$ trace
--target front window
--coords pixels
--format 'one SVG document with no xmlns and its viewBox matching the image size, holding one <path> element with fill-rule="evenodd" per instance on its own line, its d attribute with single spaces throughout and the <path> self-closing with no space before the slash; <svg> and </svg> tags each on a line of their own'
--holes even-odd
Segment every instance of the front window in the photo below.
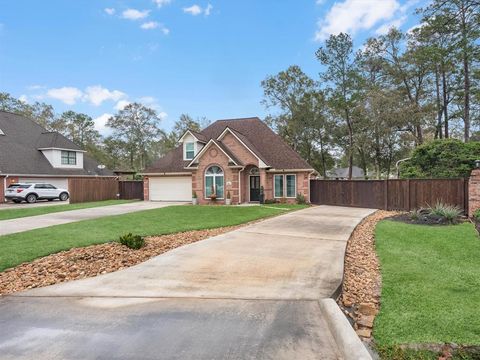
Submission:
<svg viewBox="0 0 480 360">
<path fill-rule="evenodd" d="M 61 154 L 61 164 L 64 165 L 76 165 L 76 152 L 74 151 L 62 151 Z"/>
<path fill-rule="evenodd" d="M 194 144 L 193 142 L 189 142 L 185 144 L 185 159 L 190 160 L 192 160 L 193 159 L 195 154 L 194 151 Z"/>
<path fill-rule="evenodd" d="M 291 198 L 296 198 L 296 174 L 289 174 L 287 175 L 274 175 L 274 194 L 275 198 L 280 198 L 284 197 Z"/>
<path fill-rule="evenodd" d="M 224 175 L 223 171 L 220 167 L 216 166 L 212 166 L 207 169 L 205 176 L 205 197 L 208 198 L 215 194 L 218 199 L 224 199 Z"/>
<path fill-rule="evenodd" d="M 284 176 L 282 175 L 274 175 L 274 187 L 275 197 L 278 198 L 282 198 L 284 195 Z"/>
</svg>

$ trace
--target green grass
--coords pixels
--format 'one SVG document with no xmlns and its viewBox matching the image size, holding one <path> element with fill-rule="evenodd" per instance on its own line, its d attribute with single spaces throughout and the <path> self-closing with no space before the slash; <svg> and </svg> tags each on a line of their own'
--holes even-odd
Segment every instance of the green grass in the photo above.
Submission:
<svg viewBox="0 0 480 360">
<path fill-rule="evenodd" d="M 245 207 L 239 206 L 196 206 L 180 205 L 113 216 L 38 229 L 20 233 L 0 236 L 0 271 L 59 251 L 117 240 L 119 236 L 130 232 L 136 235 L 156 235 L 236 225 L 266 217 L 286 213 L 283 210 L 258 206 Z"/>
<path fill-rule="evenodd" d="M 67 211 L 89 208 L 120 204 L 127 203 L 135 200 L 106 200 L 104 201 L 91 202 L 72 204 L 56 205 L 48 206 L 44 206 L 28 207 L 28 205 L 21 205 L 17 208 L 13 208 L 5 209 L 0 210 L 0 221 L 5 220 L 46 214 Z"/>
<path fill-rule="evenodd" d="M 476 233 L 473 225 L 469 223 L 449 226 L 432 226 L 412 225 L 386 220 L 378 224 L 376 230 L 376 246 L 381 265 L 382 285 L 381 310 L 375 321 L 374 336 L 379 345 L 388 347 L 396 344 L 433 343 L 454 343 L 468 345 L 480 345 L 480 314 L 477 309 L 480 302 L 480 240 Z"/>
<path fill-rule="evenodd" d="M 274 203 L 276 204 L 267 204 L 261 205 L 265 207 L 284 209 L 293 210 L 298 210 L 309 207 L 309 205 L 297 204 L 280 204 Z"/>
</svg>

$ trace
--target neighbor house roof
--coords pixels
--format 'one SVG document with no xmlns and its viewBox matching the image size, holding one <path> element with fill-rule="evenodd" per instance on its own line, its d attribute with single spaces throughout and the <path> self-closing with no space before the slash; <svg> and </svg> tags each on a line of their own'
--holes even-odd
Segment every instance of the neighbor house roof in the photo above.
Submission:
<svg viewBox="0 0 480 360">
<path fill-rule="evenodd" d="M 96 161 L 84 154 L 84 165 L 83 169 L 70 169 L 54 168 L 39 149 L 44 148 L 51 148 L 66 149 L 74 151 L 81 151 L 81 148 L 60 134 L 53 132 L 48 132 L 41 126 L 32 120 L 21 115 L 8 112 L 0 111 L 0 128 L 5 135 L 0 136 L 0 174 L 7 175 L 54 175 L 77 176 L 93 175 L 108 176 L 114 175 L 109 169 L 99 169 Z"/>
<path fill-rule="evenodd" d="M 349 169 L 348 167 L 346 168 L 336 168 L 329 171 L 327 171 L 327 176 L 333 178 L 348 178 Z M 353 178 L 357 178 L 364 177 L 364 170 L 356 166 L 352 166 L 352 176 Z"/>
<path fill-rule="evenodd" d="M 241 163 L 236 159 L 227 146 L 217 139 L 227 128 L 233 133 L 260 159 L 271 169 L 313 169 L 300 155 L 284 142 L 282 138 L 271 130 L 266 124 L 257 117 L 247 118 L 218 120 L 194 136 L 202 136 L 204 141 L 213 139 L 230 155 L 234 161 L 241 165 Z M 186 172 L 185 168 L 191 161 L 183 161 L 183 147 L 179 146 L 152 164 L 149 168 L 145 169 L 144 173 L 182 172 Z"/>
</svg>

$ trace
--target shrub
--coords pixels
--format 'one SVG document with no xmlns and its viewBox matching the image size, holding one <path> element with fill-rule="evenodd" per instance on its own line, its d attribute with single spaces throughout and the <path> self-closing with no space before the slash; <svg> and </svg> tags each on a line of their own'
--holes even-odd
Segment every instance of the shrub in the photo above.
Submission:
<svg viewBox="0 0 480 360">
<path fill-rule="evenodd" d="M 304 195 L 300 193 L 298 193 L 296 197 L 296 203 L 299 204 L 303 205 L 306 204 L 306 200 Z"/>
<path fill-rule="evenodd" d="M 278 202 L 274 199 L 265 199 L 264 202 L 264 204 L 274 204 Z"/>
<path fill-rule="evenodd" d="M 480 222 L 480 209 L 479 209 L 475 210 L 475 211 L 473 215 L 473 219 L 474 217 L 475 221 Z"/>
<path fill-rule="evenodd" d="M 412 153 L 411 158 L 400 165 L 400 178 L 445 178 L 468 177 L 471 171 L 474 167 L 474 161 L 480 158 L 480 142 L 476 141 L 465 143 L 459 140 L 453 139 L 444 139 L 440 140 L 435 140 L 417 147 Z"/>
<path fill-rule="evenodd" d="M 144 238 L 139 235 L 134 235 L 131 233 L 129 233 L 119 237 L 119 242 L 123 245 L 127 246 L 128 248 L 137 250 L 143 247 L 145 242 Z"/>
<path fill-rule="evenodd" d="M 420 219 L 421 215 L 420 211 L 418 209 L 414 209 L 408 214 L 409 218 L 413 221 L 418 221 Z"/>
<path fill-rule="evenodd" d="M 429 208 L 429 211 L 430 215 L 438 216 L 439 217 L 445 219 L 447 223 L 453 224 L 457 223 L 458 219 L 462 212 L 457 206 L 450 205 L 439 202 L 437 202 L 434 206 Z"/>
</svg>

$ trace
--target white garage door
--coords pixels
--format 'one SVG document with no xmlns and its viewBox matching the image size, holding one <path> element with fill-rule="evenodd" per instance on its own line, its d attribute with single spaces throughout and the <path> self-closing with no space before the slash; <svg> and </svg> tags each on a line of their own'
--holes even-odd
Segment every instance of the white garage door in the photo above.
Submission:
<svg viewBox="0 0 480 360">
<path fill-rule="evenodd" d="M 24 183 L 47 183 L 59 188 L 68 190 L 68 179 L 66 178 L 19 178 L 19 182 Z"/>
<path fill-rule="evenodd" d="M 155 201 L 191 201 L 192 197 L 192 180 L 191 176 L 174 176 L 170 177 L 149 177 L 149 184 L 150 200 Z"/>
</svg>

